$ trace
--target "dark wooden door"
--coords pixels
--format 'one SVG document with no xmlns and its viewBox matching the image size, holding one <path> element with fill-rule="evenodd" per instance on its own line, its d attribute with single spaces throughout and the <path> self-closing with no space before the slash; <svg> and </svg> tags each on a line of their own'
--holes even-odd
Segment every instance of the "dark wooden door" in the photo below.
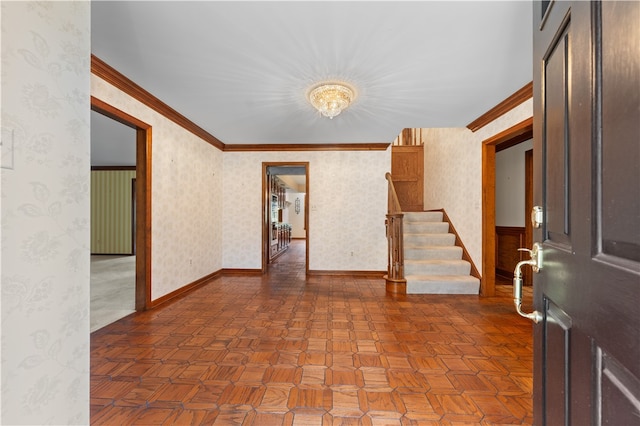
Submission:
<svg viewBox="0 0 640 426">
<path fill-rule="evenodd" d="M 529 215 L 533 207 L 533 149 L 525 151 L 525 228 L 524 247 L 532 247 L 533 241 L 533 227 L 527 215 Z M 531 286 L 533 282 L 533 270 L 528 269 L 523 272 L 523 281 L 525 286 Z M 523 255 L 523 259 L 527 257 Z"/>
<path fill-rule="evenodd" d="M 534 326 L 534 418 L 537 425 L 574 424 L 639 425 L 640 421 L 640 30 L 640 2 L 548 2 L 534 2 L 534 203 L 543 207 L 545 217 L 542 226 L 534 231 L 534 241 L 542 242 L 543 259 L 541 272 L 534 275 L 534 305 L 544 319 Z"/>
</svg>

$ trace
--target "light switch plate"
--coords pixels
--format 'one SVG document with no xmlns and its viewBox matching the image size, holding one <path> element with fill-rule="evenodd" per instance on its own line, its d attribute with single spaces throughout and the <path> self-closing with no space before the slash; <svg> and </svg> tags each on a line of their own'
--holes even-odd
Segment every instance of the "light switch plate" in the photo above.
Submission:
<svg viewBox="0 0 640 426">
<path fill-rule="evenodd" d="M 2 127 L 1 130 L 0 141 L 1 151 L 0 155 L 1 163 L 1 167 L 5 169 L 13 169 L 14 149 L 14 133 L 13 129 Z"/>
</svg>

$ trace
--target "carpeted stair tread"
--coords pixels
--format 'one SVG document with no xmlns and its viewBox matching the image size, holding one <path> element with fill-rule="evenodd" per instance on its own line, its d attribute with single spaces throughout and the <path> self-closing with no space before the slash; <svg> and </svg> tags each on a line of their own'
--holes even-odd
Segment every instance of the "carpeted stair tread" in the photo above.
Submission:
<svg viewBox="0 0 640 426">
<path fill-rule="evenodd" d="M 462 259 L 463 252 L 462 247 L 456 246 L 456 235 L 449 232 L 450 226 L 448 222 L 443 222 L 443 212 L 406 212 L 404 216 L 404 273 L 407 281 L 406 294 L 479 294 L 479 280 L 470 275 L 471 265 L 468 261 Z"/>
<path fill-rule="evenodd" d="M 404 234 L 429 234 L 434 233 L 438 234 L 443 233 L 448 233 L 449 229 L 449 224 L 445 222 L 411 222 L 404 224 Z"/>
<path fill-rule="evenodd" d="M 427 234 L 419 234 L 405 233 L 404 238 L 404 242 L 406 245 L 413 246 L 421 245 L 424 246 L 450 246 L 455 244 L 455 235 L 450 233 L 441 233 L 437 234 L 433 233 Z"/>
<path fill-rule="evenodd" d="M 406 294 L 478 294 L 480 282 L 477 278 L 469 275 L 429 276 L 417 275 L 406 275 L 407 283 Z"/>
<path fill-rule="evenodd" d="M 405 275 L 414 275 L 418 274 L 423 275 L 447 275 L 468 275 L 470 271 L 471 267 L 470 263 L 464 260 L 444 260 L 440 259 L 420 260 L 409 260 L 405 259 Z"/>
<path fill-rule="evenodd" d="M 442 222 L 443 218 L 443 212 L 404 212 L 404 222 Z"/>
<path fill-rule="evenodd" d="M 437 259 L 444 260 L 454 260 L 462 258 L 462 248 L 457 246 L 425 246 L 417 245 L 417 246 L 405 244 L 404 249 L 405 262 L 408 260 L 433 260 Z"/>
</svg>

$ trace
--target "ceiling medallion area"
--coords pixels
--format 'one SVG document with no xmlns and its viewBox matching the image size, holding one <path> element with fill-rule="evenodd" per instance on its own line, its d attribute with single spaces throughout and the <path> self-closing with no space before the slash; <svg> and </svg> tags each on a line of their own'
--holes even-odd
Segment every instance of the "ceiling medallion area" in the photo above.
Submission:
<svg viewBox="0 0 640 426">
<path fill-rule="evenodd" d="M 338 115 L 350 105 L 355 98 L 355 91 L 353 87 L 343 82 L 323 82 L 312 87 L 308 94 L 308 99 L 312 106 L 318 110 L 322 115 L 331 119 Z"/>
</svg>

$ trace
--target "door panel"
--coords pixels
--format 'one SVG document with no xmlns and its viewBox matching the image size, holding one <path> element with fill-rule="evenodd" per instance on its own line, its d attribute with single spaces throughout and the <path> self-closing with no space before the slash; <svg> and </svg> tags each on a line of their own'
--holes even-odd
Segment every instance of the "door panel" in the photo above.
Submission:
<svg viewBox="0 0 640 426">
<path fill-rule="evenodd" d="M 545 221 L 542 227 L 534 232 L 533 239 L 542 243 L 543 259 L 541 271 L 534 275 L 534 302 L 536 310 L 543 313 L 543 321 L 534 326 L 534 415 L 536 424 L 637 424 L 640 420 L 640 307 L 640 143 L 640 93 L 640 2 L 534 2 L 534 204 L 543 206 Z"/>
<path fill-rule="evenodd" d="M 599 371 L 598 379 L 602 394 L 599 403 L 600 417 L 603 419 L 615 419 L 615 423 L 608 421 L 603 422 L 603 424 L 620 425 L 633 425 L 639 423 L 640 403 L 637 396 L 640 395 L 640 382 L 625 368 L 614 359 L 602 351 L 598 351 Z"/>
<path fill-rule="evenodd" d="M 547 213 L 546 228 L 548 240 L 556 242 L 565 246 L 569 246 L 569 203 L 568 195 L 569 183 L 569 161 L 568 115 L 568 81 L 566 77 L 568 66 L 569 23 L 557 38 L 557 42 L 553 47 L 545 59 L 544 78 L 545 107 L 548 113 L 546 119 L 545 138 L 550 142 L 546 144 L 544 153 L 547 173 L 545 177 L 545 193 Z"/>
<path fill-rule="evenodd" d="M 640 178 L 628 181 L 627 173 L 637 172 L 640 161 L 640 148 L 626 149 L 624 145 L 614 142 L 628 137 L 640 142 L 640 127 L 638 123 L 640 99 L 640 90 L 636 84 L 635 90 L 625 90 L 624 86 L 616 83 L 620 78 L 638 82 L 640 66 L 640 36 L 639 32 L 624 34 L 625 28 L 630 28 L 640 20 L 637 2 L 603 2 L 602 7 L 602 69 L 619 69 L 620 73 L 602 73 L 602 89 L 603 122 L 609 124 L 602 129 L 602 160 L 600 172 L 602 176 L 602 251 L 607 254 L 635 261 L 640 261 L 640 227 L 633 225 L 638 223 L 638 217 L 634 215 L 640 210 Z M 625 115 L 631 113 L 636 115 L 636 121 L 624 120 Z M 622 38 L 626 43 L 619 43 Z"/>
<path fill-rule="evenodd" d="M 394 145 L 392 148 L 392 157 L 391 172 L 394 184 L 402 211 L 423 211 L 424 185 L 424 156 L 423 145 Z"/>
<path fill-rule="evenodd" d="M 570 342 L 571 320 L 566 313 L 565 313 L 552 302 L 547 299 L 545 329 L 546 338 L 545 343 L 550 350 L 545 350 L 545 364 L 548 366 L 545 372 L 545 380 L 548 390 L 545 396 L 546 417 L 550 420 L 548 424 L 562 424 L 568 411 L 566 398 L 569 394 L 567 378 Z"/>
</svg>

